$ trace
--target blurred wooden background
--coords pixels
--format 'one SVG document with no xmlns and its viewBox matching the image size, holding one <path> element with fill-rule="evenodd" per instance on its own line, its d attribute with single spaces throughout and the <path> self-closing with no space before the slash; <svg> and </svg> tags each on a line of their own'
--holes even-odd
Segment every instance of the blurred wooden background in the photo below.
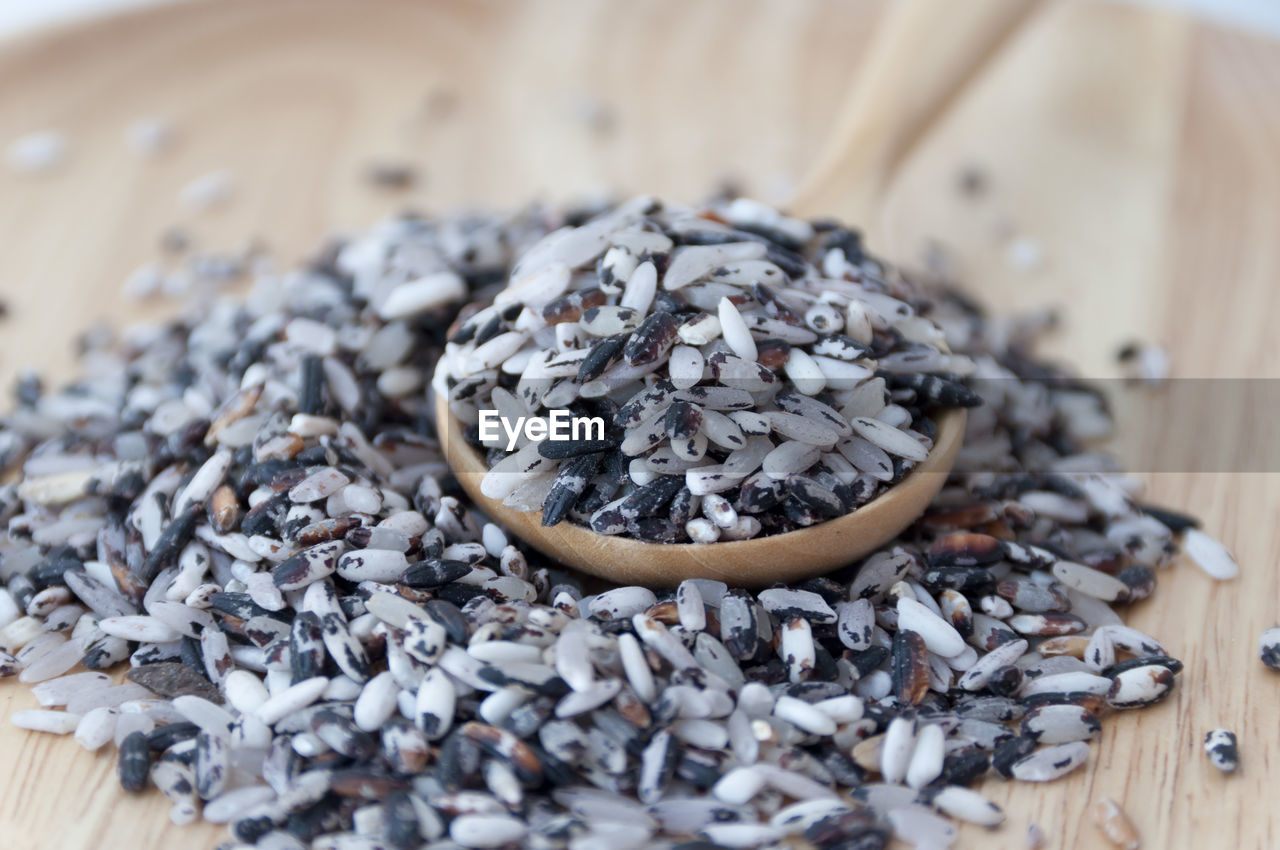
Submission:
<svg viewBox="0 0 1280 850">
<path fill-rule="evenodd" d="M 338 0 L 220 0 L 148 11 L 32 38 L 0 48 L 0 144 L 35 129 L 56 128 L 71 142 L 66 163 L 48 175 L 0 174 L 0 295 L 9 312 L 0 322 L 0 386 L 27 365 L 65 379 L 74 335 L 90 321 L 163 315 L 170 305 L 121 300 L 120 284 L 132 269 L 156 257 L 161 234 L 180 225 L 200 251 L 227 250 L 257 238 L 287 264 L 335 229 L 359 227 L 407 205 L 427 210 L 569 197 L 613 187 L 694 201 L 728 178 L 762 199 L 781 202 L 819 148 L 882 6 L 879 2 L 716 0 L 709 2 L 342 2 Z M 883 213 L 890 258 L 913 261 L 941 243 L 970 287 L 999 312 L 1058 305 L 1065 323 L 1048 348 L 1092 376 L 1114 375 L 1116 347 L 1133 338 L 1167 345 L 1176 377 L 1280 378 L 1271 322 L 1280 314 L 1280 45 L 1165 13 L 1081 2 L 1049 4 L 938 125 L 896 179 Z M 1028 823 L 1039 823 L 1053 847 L 1101 847 L 1087 807 L 1104 793 L 1122 802 L 1151 848 L 1280 846 L 1276 798 L 1280 679 L 1257 661 L 1256 637 L 1280 619 L 1279 475 L 1267 473 L 1150 474 L 1153 500 L 1196 513 L 1237 552 L 1243 576 L 1217 585 L 1188 564 L 1163 573 L 1159 593 L 1133 609 L 1132 623 L 1164 640 L 1187 664 L 1177 695 L 1157 708 L 1110 718 L 1088 768 L 1046 787 L 989 781 L 983 790 L 1007 807 L 1010 821 L 999 833 L 962 830 L 961 846 L 1022 848 Z M 127 798 L 116 788 L 112 758 L 85 754 L 70 740 L 20 732 L 6 723 L 11 712 L 35 705 L 23 685 L 0 682 L 0 845 L 8 849 L 212 846 L 224 835 L 219 827 L 171 828 L 159 793 Z M 130 154 L 121 138 L 130 122 L 152 114 L 170 118 L 179 132 L 173 150 L 147 161 Z M 220 168 L 234 174 L 234 194 L 219 209 L 193 214 L 176 200 L 187 181 Z M 1202 735 L 1218 725 L 1236 729 L 1244 757 L 1240 775 L 1224 778 L 1201 755 Z M 422 170 L 419 186 L 400 193 L 370 187 L 361 174 L 374 161 L 412 162 Z M 978 199 L 957 191 L 959 173 L 970 166 L 984 170 L 989 186 Z"/>
</svg>

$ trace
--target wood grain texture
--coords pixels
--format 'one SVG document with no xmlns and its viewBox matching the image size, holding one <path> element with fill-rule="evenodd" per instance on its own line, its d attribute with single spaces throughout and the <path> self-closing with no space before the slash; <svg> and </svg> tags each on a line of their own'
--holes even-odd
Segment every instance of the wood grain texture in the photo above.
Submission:
<svg viewBox="0 0 1280 850">
<path fill-rule="evenodd" d="M 287 262 L 334 228 L 357 227 L 406 203 L 433 210 L 467 202 L 510 203 L 539 193 L 554 198 L 608 184 L 694 200 L 726 175 L 750 176 L 749 190 L 771 200 L 817 156 L 880 7 L 871 2 L 546 3 L 221 0 L 153 11 L 10 45 L 0 55 L 0 141 L 49 125 L 68 132 L 73 148 L 64 169 L 42 178 L 0 174 L 0 294 L 12 309 L 0 332 L 0 382 L 28 363 L 65 378 L 74 331 L 89 321 L 164 312 L 118 301 L 118 284 L 174 222 L 188 226 L 201 249 L 228 248 L 250 238 L 264 238 Z M 929 239 L 945 242 L 971 288 L 1002 309 L 1059 304 L 1065 323 L 1049 349 L 1097 376 L 1112 375 L 1114 347 L 1132 336 L 1168 344 L 1176 375 L 1280 378 L 1268 320 L 1280 312 L 1280 206 L 1280 46 L 1144 10 L 1067 2 L 1045 9 L 937 125 L 893 182 L 882 216 L 891 256 L 913 259 Z M 1022 848 L 1027 823 L 1040 823 L 1054 847 L 1102 847 L 1087 807 L 1103 793 L 1120 800 L 1152 848 L 1280 846 L 1276 806 L 1280 681 L 1256 660 L 1257 634 L 1280 619 L 1280 535 L 1274 530 L 1280 479 L 1275 473 L 1150 474 L 1152 500 L 1196 513 L 1238 553 L 1242 579 L 1215 585 L 1188 564 L 1164 572 L 1158 594 L 1133 609 L 1133 624 L 1163 639 L 1188 664 L 1174 697 L 1154 709 L 1111 717 L 1086 770 L 1044 788 L 992 781 L 984 788 L 1010 812 L 1002 831 L 962 830 L 962 846 Z M 115 787 L 111 757 L 84 754 L 72 741 L 14 730 L 2 719 L 35 703 L 22 685 L 0 682 L 0 845 L 7 849 L 212 847 L 224 834 L 220 827 L 171 828 L 159 794 L 125 797 Z M 183 134 L 173 153 L 144 163 L 127 154 L 120 137 L 130 120 L 149 113 L 172 116 Z M 182 212 L 174 198 L 186 180 L 225 166 L 238 175 L 239 193 L 225 208 L 198 217 Z M 362 166 L 379 155 L 412 158 L 427 172 L 422 188 L 400 196 L 373 191 L 357 179 Z M 1236 729 L 1243 745 L 1242 774 L 1224 778 L 1200 754 L 1202 734 L 1219 725 Z M 1003 259 L 1011 229 L 1043 246 L 1045 265 L 1032 273 L 1012 269 Z M 957 169 L 972 162 L 989 169 L 991 189 L 980 201 L 963 201 L 954 190 Z M 583 116 L 584 97 L 612 106 L 614 130 L 593 132 Z M 446 117 L 424 107 L 431 91 L 455 94 L 457 107 Z"/>
</svg>

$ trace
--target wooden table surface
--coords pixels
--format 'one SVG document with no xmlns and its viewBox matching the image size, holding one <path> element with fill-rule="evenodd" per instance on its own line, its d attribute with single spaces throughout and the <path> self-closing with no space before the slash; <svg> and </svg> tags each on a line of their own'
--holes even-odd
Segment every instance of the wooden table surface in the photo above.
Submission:
<svg viewBox="0 0 1280 850">
<path fill-rule="evenodd" d="M 174 224 L 187 230 L 200 250 L 226 249 L 260 238 L 287 263 L 334 229 L 362 226 L 405 205 L 428 209 L 568 196 L 611 186 L 693 200 L 730 177 L 765 200 L 781 200 L 820 146 L 881 8 L 878 2 L 772 2 L 761 0 L 536 3 L 297 0 L 220 0 L 151 11 L 41 36 L 0 48 L 0 143 L 46 126 L 66 132 L 71 146 L 66 164 L 47 176 L 0 174 L 0 294 L 10 310 L 0 327 L 0 382 L 27 365 L 66 378 L 75 332 L 91 321 L 161 315 L 167 307 L 122 301 L 119 286 Z M 1066 323 L 1047 348 L 1092 376 L 1113 376 L 1115 347 L 1133 337 L 1166 344 L 1178 377 L 1276 379 L 1280 364 L 1270 325 L 1280 309 L 1280 45 L 1150 10 L 1082 2 L 1048 4 L 936 126 L 895 179 L 882 219 L 892 258 L 915 260 L 932 240 L 944 244 L 973 291 L 1002 311 L 1056 304 Z M 1001 832 L 962 829 L 961 846 L 1022 848 L 1028 823 L 1039 823 L 1053 847 L 1101 847 L 1087 809 L 1102 794 L 1120 800 L 1152 848 L 1279 847 L 1280 677 L 1257 659 L 1257 636 L 1280 619 L 1279 475 L 1242 464 L 1192 473 L 1150 465 L 1151 499 L 1198 515 L 1240 558 L 1241 579 L 1217 584 L 1186 563 L 1164 572 L 1156 595 L 1133 608 L 1131 623 L 1163 639 L 1187 665 L 1175 696 L 1154 709 L 1109 717 L 1087 768 L 1046 787 L 989 781 L 984 789 L 1010 813 Z M 7 850 L 211 847 L 223 837 L 219 826 L 171 827 L 160 794 L 126 797 L 116 788 L 110 756 L 84 754 L 71 740 L 22 732 L 0 721 L 0 846 Z M 145 161 L 128 152 L 121 137 L 131 120 L 151 115 L 173 118 L 181 136 L 171 153 Z M 221 209 L 195 215 L 178 205 L 178 189 L 194 177 L 225 167 L 235 173 L 236 193 Z M 424 171 L 419 187 L 399 194 L 365 185 L 360 172 L 379 158 L 412 161 Z M 1200 752 L 1203 734 L 1220 725 L 1239 734 L 1244 764 L 1235 777 L 1218 774 Z M 971 164 L 989 173 L 989 190 L 977 201 L 956 192 L 957 172 Z M 1006 262 L 1011 238 L 1031 239 L 1044 261 L 1031 271 Z M 0 682 L 0 719 L 35 704 L 23 685 Z M 1147 420 L 1130 442 L 1160 441 L 1168 423 Z"/>
</svg>

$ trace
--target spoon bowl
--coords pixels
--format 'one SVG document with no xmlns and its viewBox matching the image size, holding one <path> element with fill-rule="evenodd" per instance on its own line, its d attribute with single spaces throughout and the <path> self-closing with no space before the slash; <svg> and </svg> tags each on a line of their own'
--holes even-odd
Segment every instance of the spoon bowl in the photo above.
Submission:
<svg viewBox="0 0 1280 850">
<path fill-rule="evenodd" d="M 824 574 L 860 559 L 891 539 L 916 520 L 944 484 L 961 445 L 967 414 L 963 408 L 942 410 L 936 415 L 937 437 L 928 457 L 902 480 L 854 512 L 800 530 L 753 539 L 707 544 L 665 544 L 600 534 L 566 520 L 551 528 L 541 525 L 541 511 L 521 512 L 483 495 L 479 486 L 488 469 L 483 457 L 463 438 L 463 427 L 438 395 L 435 400 L 437 429 L 448 463 L 468 495 L 481 510 L 545 555 L 561 563 L 620 584 L 672 586 L 689 577 L 722 580 L 734 586 L 759 587 Z"/>
<path fill-rule="evenodd" d="M 984 0 L 980 3 L 903 0 L 892 4 L 826 145 L 789 205 L 790 213 L 804 217 L 836 214 L 878 235 L 878 215 L 888 183 L 910 152 L 949 105 L 1040 5 L 1028 0 Z M 541 512 L 520 512 L 483 495 L 479 486 L 488 470 L 483 458 L 464 440 L 462 426 L 442 399 L 436 397 L 436 421 L 447 461 L 474 503 L 533 547 L 564 564 L 617 583 L 672 586 L 689 577 L 723 580 L 735 586 L 759 587 L 819 575 L 852 563 L 895 537 L 921 514 L 946 481 L 962 442 L 967 417 L 964 408 L 938 412 L 936 441 L 927 458 L 904 479 L 852 513 L 792 532 L 746 540 L 703 544 L 662 544 L 600 534 L 567 521 L 550 528 L 541 525 Z"/>
</svg>

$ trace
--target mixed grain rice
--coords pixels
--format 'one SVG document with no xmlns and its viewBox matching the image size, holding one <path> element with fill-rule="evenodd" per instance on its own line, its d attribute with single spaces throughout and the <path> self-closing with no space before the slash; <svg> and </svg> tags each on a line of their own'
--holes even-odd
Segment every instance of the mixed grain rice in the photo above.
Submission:
<svg viewBox="0 0 1280 850">
<path fill-rule="evenodd" d="M 50 129 L 32 132 L 14 139 L 8 146 L 6 152 L 6 162 L 11 170 L 20 174 L 34 174 L 52 171 L 62 165 L 69 153 L 69 144 L 65 135 L 60 131 Z"/>
<path fill-rule="evenodd" d="M 1226 729 L 1215 729 L 1207 733 L 1204 740 L 1204 748 L 1207 756 L 1214 767 L 1225 773 L 1232 773 L 1239 767 L 1239 755 L 1237 737 L 1234 732 Z"/>
<path fill-rule="evenodd" d="M 544 562 L 471 510 L 442 462 L 423 385 L 445 344 L 440 332 L 464 298 L 491 299 L 522 249 L 567 224 L 595 228 L 586 212 L 527 211 L 507 218 L 399 219 L 325 251 L 307 267 L 284 275 L 258 271 L 247 299 L 206 298 L 174 323 L 84 336 L 82 378 L 55 393 L 25 379 L 0 427 L 0 517 L 9 530 L 0 545 L 0 673 L 32 684 L 42 707 L 10 718 L 24 728 L 71 735 L 89 751 L 115 743 L 123 788 L 155 786 L 172 801 L 172 821 L 226 823 L 233 847 L 355 849 L 390 847 L 756 847 L 801 837 L 818 847 L 950 846 L 958 820 L 995 827 L 1005 813 L 969 786 L 992 772 L 1020 781 L 1051 781 L 1086 764 L 1104 715 L 1165 700 L 1182 667 L 1158 640 L 1123 624 L 1123 607 L 1149 596 L 1191 519 L 1142 506 L 1136 485 L 1076 439 L 1108 424 L 1030 350 L 1041 322 L 987 317 L 962 293 L 938 287 L 898 342 L 876 356 L 921 353 L 943 371 L 963 368 L 993 388 L 971 412 L 963 462 L 926 514 L 882 550 L 835 575 L 755 593 L 711 580 L 687 580 L 674 590 L 588 587 Z M 901 392 L 895 431 L 925 445 L 929 428 Z M 841 233 L 848 265 L 855 234 L 824 225 L 811 232 Z M 645 216 L 649 203 L 619 207 L 605 216 Z M 663 244 L 671 237 L 642 229 L 633 238 Z M 129 662 L 125 683 L 101 674 Z M 719 232 L 706 215 L 685 225 Z"/>
<path fill-rule="evenodd" d="M 507 286 L 487 305 L 474 305 L 449 339 L 434 382 L 474 448 L 484 452 L 491 470 L 482 483 L 483 493 L 521 511 L 541 511 L 544 526 L 570 520 L 596 531 L 664 543 L 706 543 L 788 532 L 854 511 L 908 474 L 932 449 L 937 409 L 976 406 L 980 398 L 962 382 L 975 368 L 970 357 L 951 353 L 921 291 L 912 281 L 864 252 L 857 234 L 832 222 L 808 223 L 739 197 L 696 210 L 641 196 L 581 225 L 552 232 L 520 259 Z M 548 416 L 552 409 L 607 422 L 608 434 L 574 440 L 486 439 L 478 427 L 483 411 L 497 411 L 506 421 Z"/>
</svg>

